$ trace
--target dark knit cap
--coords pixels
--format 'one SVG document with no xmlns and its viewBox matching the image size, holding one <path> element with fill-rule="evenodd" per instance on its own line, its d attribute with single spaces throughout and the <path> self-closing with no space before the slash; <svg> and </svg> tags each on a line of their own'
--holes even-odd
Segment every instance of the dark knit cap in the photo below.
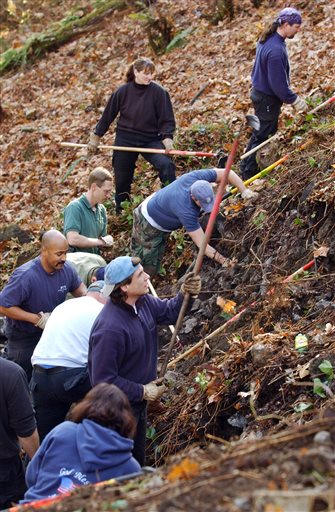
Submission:
<svg viewBox="0 0 335 512">
<path fill-rule="evenodd" d="M 290 24 L 288 25 L 299 24 L 299 26 L 302 22 L 302 18 L 300 13 L 297 9 L 289 7 L 282 9 L 279 13 L 275 21 L 280 25 L 281 25 L 286 22 Z"/>
</svg>

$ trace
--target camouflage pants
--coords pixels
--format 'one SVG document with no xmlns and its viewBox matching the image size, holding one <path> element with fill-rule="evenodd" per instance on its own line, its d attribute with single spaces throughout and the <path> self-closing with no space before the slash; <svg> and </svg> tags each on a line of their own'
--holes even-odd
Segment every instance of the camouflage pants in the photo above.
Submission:
<svg viewBox="0 0 335 512">
<path fill-rule="evenodd" d="M 161 231 L 150 225 L 141 212 L 141 205 L 133 211 L 133 225 L 131 241 L 131 245 L 132 255 L 140 258 L 145 271 L 149 273 L 151 277 L 156 274 L 159 270 L 162 258 L 164 253 L 166 241 L 170 233 Z"/>
</svg>

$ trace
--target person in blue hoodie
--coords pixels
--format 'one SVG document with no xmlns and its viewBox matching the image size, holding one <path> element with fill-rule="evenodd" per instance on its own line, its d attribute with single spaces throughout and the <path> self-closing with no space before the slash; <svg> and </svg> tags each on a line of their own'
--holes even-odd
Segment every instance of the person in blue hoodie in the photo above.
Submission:
<svg viewBox="0 0 335 512">
<path fill-rule="evenodd" d="M 292 39 L 299 32 L 302 22 L 301 13 L 291 6 L 280 11 L 277 17 L 270 27 L 263 32 L 257 45 L 256 56 L 252 72 L 252 83 L 251 98 L 255 112 L 260 121 L 260 129 L 253 132 L 246 149 L 248 151 L 259 145 L 277 132 L 282 103 L 291 104 L 297 112 L 304 112 L 308 108 L 306 101 L 290 89 L 290 68 L 285 39 Z M 259 172 L 258 165 L 256 159 L 256 152 L 242 161 L 240 167 L 243 180 L 247 180 Z"/>
<path fill-rule="evenodd" d="M 70 421 L 65 421 L 53 429 L 45 438 L 27 468 L 26 477 L 27 490 L 21 503 L 25 503 L 41 499 L 49 498 L 69 492 L 76 487 L 141 472 L 140 464 L 132 457 L 133 441 L 136 425 L 127 397 L 119 388 L 112 384 L 100 383 L 88 392 L 82 401 L 77 404 L 69 414 Z"/>
</svg>

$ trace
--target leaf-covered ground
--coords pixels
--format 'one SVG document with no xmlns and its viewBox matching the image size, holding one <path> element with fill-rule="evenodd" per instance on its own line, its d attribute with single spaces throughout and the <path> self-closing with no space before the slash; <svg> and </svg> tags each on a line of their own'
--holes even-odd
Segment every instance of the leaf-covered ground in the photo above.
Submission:
<svg viewBox="0 0 335 512">
<path fill-rule="evenodd" d="M 46 507 L 52 511 L 94 510 L 165 511 L 193 510 L 293 512 L 334 510 L 334 370 L 335 366 L 334 249 L 334 107 L 327 108 L 312 118 L 298 117 L 286 106 L 281 117 L 281 139 L 263 155 L 264 167 L 287 153 L 289 159 L 254 187 L 261 193 L 257 202 L 244 204 L 236 197 L 223 204 L 212 242 L 227 256 L 237 258 L 238 264 L 229 272 L 206 260 L 202 269 L 203 291 L 183 323 L 180 337 L 186 348 L 173 351 L 174 358 L 197 342 L 198 348 L 169 367 L 169 390 L 163 401 L 163 411 L 151 413 L 148 446 L 149 463 L 159 466 L 155 474 L 123 484 L 78 489 L 69 499 Z M 192 28 L 183 47 L 157 57 L 150 51 L 146 26 L 129 1 L 125 10 L 116 12 L 98 23 L 95 31 L 81 35 L 34 64 L 4 76 L 2 102 L 5 115 L 2 125 L 2 197 L 3 227 L 13 223 L 33 234 L 23 242 L 2 236 L 3 283 L 14 267 L 37 250 L 40 230 L 62 226 L 61 211 L 68 201 L 85 190 L 87 173 L 96 165 L 111 167 L 110 155 L 102 152 L 86 163 L 83 151 L 60 148 L 60 141 L 85 142 L 111 91 L 121 83 L 128 64 L 139 55 L 150 55 L 157 64 L 157 78 L 171 93 L 178 123 L 177 148 L 229 151 L 236 129 L 250 106 L 248 96 L 255 42 L 265 20 L 269 20 L 286 2 L 263 2 L 257 10 L 247 0 L 236 2 L 236 18 L 211 24 L 213 9 L 208 2 L 187 1 L 176 3 L 160 1 L 151 5 L 151 16 L 167 19 L 176 33 Z M 322 0 L 315 2 L 297 1 L 304 15 L 303 29 L 289 45 L 293 88 L 315 105 L 334 93 L 331 36 L 335 5 Z M 157 278 L 155 284 L 160 295 L 172 295 L 171 285 L 193 260 L 194 248 L 180 232 L 171 237 L 163 266 L 168 277 Z M 108 258 L 128 250 L 132 204 L 120 220 L 115 218 L 110 204 L 109 224 L 117 242 Z M 133 187 L 136 202 L 158 186 L 154 173 L 141 161 Z M 40 16 L 32 17 L 35 32 L 42 30 L 45 23 L 54 20 L 46 3 L 38 4 Z M 176 160 L 179 174 L 216 163 L 197 159 Z M 295 347 L 295 337 L 300 333 L 307 337 L 308 349 L 300 354 Z M 54 16 L 63 17 L 70 2 L 54 3 Z M 114 142 L 112 130 L 102 139 L 106 144 Z M 16 31 L 16 45 L 23 42 L 22 28 Z M 169 338 L 168 330 L 161 329 L 162 346 Z M 248 136 L 244 133 L 239 150 L 240 155 Z M 191 103 L 202 87 L 202 95 Z M 162 347 L 162 361 L 167 348 Z M 85 12 L 85 1 L 79 7 Z"/>
</svg>

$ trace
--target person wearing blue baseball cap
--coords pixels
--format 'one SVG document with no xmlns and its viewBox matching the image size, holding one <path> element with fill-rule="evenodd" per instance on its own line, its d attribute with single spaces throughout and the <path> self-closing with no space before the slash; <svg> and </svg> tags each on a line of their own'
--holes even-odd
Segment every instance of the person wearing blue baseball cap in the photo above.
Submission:
<svg viewBox="0 0 335 512">
<path fill-rule="evenodd" d="M 198 170 L 185 174 L 169 185 L 150 196 L 133 211 L 133 227 L 131 241 L 132 253 L 140 258 L 145 269 L 151 276 L 155 275 L 159 270 L 164 251 L 167 238 L 172 231 L 183 227 L 196 245 L 200 248 L 205 233 L 199 223 L 199 217 L 202 212 L 211 212 L 214 202 L 214 194 L 211 183 L 220 181 L 225 169 L 213 168 L 209 169 Z M 243 199 L 249 199 L 258 195 L 246 187 L 234 171 L 229 172 L 229 182 L 241 191 Z M 230 265 L 231 261 L 225 257 L 208 244 L 204 254 L 224 266 Z"/>
<path fill-rule="evenodd" d="M 281 10 L 272 23 L 262 34 L 257 44 L 256 55 L 251 77 L 252 83 L 251 98 L 255 112 L 260 121 L 260 130 L 254 130 L 247 146 L 246 153 L 260 144 L 276 133 L 278 128 L 278 122 L 282 104 L 291 104 L 297 112 L 306 112 L 308 107 L 306 101 L 290 89 L 290 67 L 285 40 L 293 38 L 300 30 L 302 22 L 302 17 L 299 11 L 291 6 Z M 246 180 L 257 174 L 260 170 L 258 166 L 255 153 L 241 161 L 240 168 L 242 178 Z"/>
<path fill-rule="evenodd" d="M 121 256 L 111 261 L 106 268 L 102 294 L 109 299 L 96 319 L 92 328 L 89 344 L 88 369 L 92 387 L 103 382 L 115 384 L 126 394 L 131 404 L 137 424 L 133 455 L 143 467 L 145 459 L 145 449 L 147 402 L 158 400 L 167 388 L 157 378 L 157 367 L 158 347 L 157 326 L 175 324 L 186 292 L 194 299 L 201 292 L 201 278 L 191 273 L 187 274 L 179 292 L 174 298 L 162 300 L 149 294 L 149 276 L 144 270 L 138 257 Z"/>
</svg>

